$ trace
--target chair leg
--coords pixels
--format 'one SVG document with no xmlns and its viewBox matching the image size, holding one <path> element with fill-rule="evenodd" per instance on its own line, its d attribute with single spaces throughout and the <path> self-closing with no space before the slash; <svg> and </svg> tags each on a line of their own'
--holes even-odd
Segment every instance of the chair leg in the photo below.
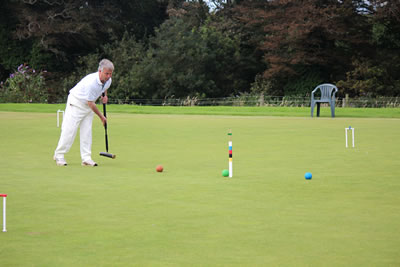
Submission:
<svg viewBox="0 0 400 267">
<path fill-rule="evenodd" d="M 321 116 L 320 115 L 320 104 L 322 103 L 318 102 L 317 105 L 317 117 Z"/>
<path fill-rule="evenodd" d="M 313 117 L 313 115 L 315 103 L 311 102 L 311 117 Z"/>
<path fill-rule="evenodd" d="M 334 117 L 335 117 L 335 104 L 331 104 L 331 116 Z"/>
</svg>

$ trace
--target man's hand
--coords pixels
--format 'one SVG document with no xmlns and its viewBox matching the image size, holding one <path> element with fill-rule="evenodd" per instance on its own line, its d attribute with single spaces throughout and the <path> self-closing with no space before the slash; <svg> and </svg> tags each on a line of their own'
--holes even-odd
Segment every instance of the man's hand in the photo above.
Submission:
<svg viewBox="0 0 400 267">
<path fill-rule="evenodd" d="M 103 104 L 107 104 L 108 100 L 108 98 L 106 94 L 104 97 L 102 95 L 101 98 Z"/>
<path fill-rule="evenodd" d="M 107 118 L 102 115 L 102 117 L 100 118 L 103 124 L 103 126 L 105 126 L 107 122 Z"/>
</svg>

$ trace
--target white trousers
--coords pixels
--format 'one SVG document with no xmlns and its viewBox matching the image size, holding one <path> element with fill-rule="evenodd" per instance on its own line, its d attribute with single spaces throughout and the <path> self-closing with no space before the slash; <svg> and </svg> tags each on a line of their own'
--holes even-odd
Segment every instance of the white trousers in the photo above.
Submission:
<svg viewBox="0 0 400 267">
<path fill-rule="evenodd" d="M 66 154 L 70 149 L 74 141 L 78 128 L 80 128 L 80 150 L 82 162 L 83 161 L 91 160 L 92 132 L 92 124 L 94 113 L 86 103 L 81 101 L 69 94 L 66 106 L 65 113 L 62 124 L 61 133 L 57 148 L 55 149 L 54 157 L 60 159 L 64 158 L 64 154 Z"/>
</svg>

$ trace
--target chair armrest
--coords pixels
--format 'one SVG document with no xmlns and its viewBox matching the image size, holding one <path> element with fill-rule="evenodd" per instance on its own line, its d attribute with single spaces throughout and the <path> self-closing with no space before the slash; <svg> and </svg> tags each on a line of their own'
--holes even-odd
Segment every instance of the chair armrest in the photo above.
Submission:
<svg viewBox="0 0 400 267">
<path fill-rule="evenodd" d="M 317 89 L 314 89 L 311 93 L 311 99 L 314 99 L 314 93 L 315 93 Z"/>
</svg>

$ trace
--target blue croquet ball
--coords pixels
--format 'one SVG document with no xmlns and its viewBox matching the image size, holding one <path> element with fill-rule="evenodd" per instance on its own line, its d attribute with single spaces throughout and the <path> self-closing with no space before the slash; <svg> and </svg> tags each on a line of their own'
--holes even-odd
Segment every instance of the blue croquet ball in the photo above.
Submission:
<svg viewBox="0 0 400 267">
<path fill-rule="evenodd" d="M 306 172 L 308 173 L 305 173 L 305 179 L 309 180 L 312 179 L 312 174 L 310 172 Z"/>
<path fill-rule="evenodd" d="M 222 171 L 222 175 L 225 177 L 228 177 L 229 175 L 229 170 L 225 169 Z"/>
</svg>

